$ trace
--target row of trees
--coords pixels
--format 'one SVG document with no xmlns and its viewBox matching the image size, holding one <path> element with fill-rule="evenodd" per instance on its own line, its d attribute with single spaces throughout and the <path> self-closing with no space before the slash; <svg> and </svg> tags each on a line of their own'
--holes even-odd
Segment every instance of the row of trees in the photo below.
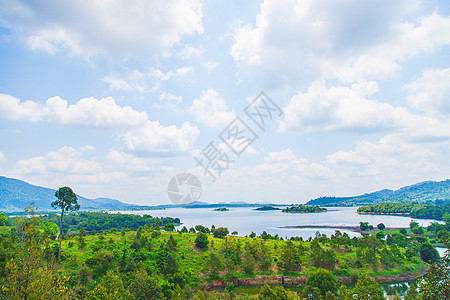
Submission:
<svg viewBox="0 0 450 300">
<path fill-rule="evenodd" d="M 421 218 L 441 220 L 445 218 L 447 213 L 447 218 L 450 218 L 450 203 L 441 206 L 434 204 L 405 203 L 381 203 L 381 204 L 362 206 L 358 208 L 357 212 L 360 213 L 385 214 L 401 214 L 410 216 L 416 218 Z"/>
</svg>

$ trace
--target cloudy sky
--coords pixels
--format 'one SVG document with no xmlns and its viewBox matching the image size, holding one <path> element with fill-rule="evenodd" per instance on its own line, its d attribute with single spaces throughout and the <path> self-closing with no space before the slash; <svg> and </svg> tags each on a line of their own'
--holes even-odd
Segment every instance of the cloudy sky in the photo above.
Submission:
<svg viewBox="0 0 450 300">
<path fill-rule="evenodd" d="M 316 197 L 354 195 L 386 188 L 394 189 L 426 180 L 444 180 L 450 176 L 450 3 L 444 0 L 366 0 L 233 1 L 161 0 L 142 1 L 116 0 L 40 1 L 0 0 L 0 174 L 51 188 L 70 186 L 78 194 L 88 197 L 109 197 L 132 203 L 150 205 L 170 203 L 166 192 L 169 180 L 179 172 L 193 172 L 203 184 L 202 202 L 230 201 L 302 203 Z M 282 114 L 266 111 L 264 127 L 259 127 L 244 111 L 262 91 L 282 110 Z M 223 140 L 237 118 L 254 137 Z M 229 146 L 237 143 L 246 147 L 238 156 Z"/>
</svg>

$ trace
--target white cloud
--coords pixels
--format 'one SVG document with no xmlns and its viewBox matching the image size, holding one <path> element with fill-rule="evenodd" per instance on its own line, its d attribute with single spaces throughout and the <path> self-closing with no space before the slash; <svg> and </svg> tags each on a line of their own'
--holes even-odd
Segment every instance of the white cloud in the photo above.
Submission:
<svg viewBox="0 0 450 300">
<path fill-rule="evenodd" d="M 201 56 L 203 52 L 203 48 L 199 47 L 200 48 L 191 47 L 193 46 L 186 45 L 182 50 L 177 53 L 180 57 L 186 60 L 189 59 L 201 57 Z"/>
<path fill-rule="evenodd" d="M 39 156 L 24 160 L 21 160 L 16 163 L 15 173 L 22 174 L 40 174 L 42 175 L 50 173 L 84 174 L 94 174 L 102 172 L 103 169 L 98 162 L 87 160 L 82 157 L 82 153 L 71 147 L 65 146 L 54 152 L 50 152 L 43 156 Z"/>
<path fill-rule="evenodd" d="M 426 70 L 422 75 L 422 76 L 410 84 L 406 85 L 405 88 L 410 91 L 415 92 L 415 94 L 409 96 L 408 101 L 410 104 L 428 113 L 435 115 L 442 115 L 446 118 L 450 113 L 450 68 L 438 69 Z"/>
<path fill-rule="evenodd" d="M 7 94 L 0 94 L 0 117 L 5 119 L 14 120 L 19 120 L 26 119 L 30 121 L 38 121 L 42 120 L 42 114 L 41 109 L 38 103 L 29 100 L 22 102 L 19 99 Z"/>
<path fill-rule="evenodd" d="M 447 33 L 450 29 L 450 19 L 435 13 L 411 20 L 411 16 L 420 6 L 418 1 L 357 1 L 317 1 L 311 0 L 299 1 L 293 0 L 287 1 L 265 0 L 261 5 L 261 10 L 256 19 L 255 25 L 244 25 L 238 24 L 234 33 L 234 43 L 231 49 L 231 54 L 238 64 L 241 72 L 248 72 L 252 77 L 260 76 L 267 86 L 278 86 L 284 84 L 309 84 L 311 78 L 318 79 L 336 78 L 346 82 L 352 82 L 363 79 L 370 80 L 391 77 L 400 69 L 400 63 L 421 53 L 428 53 L 450 43 L 450 37 Z"/>
<path fill-rule="evenodd" d="M 75 54 L 88 55 L 96 53 L 106 53 L 114 55 L 146 54 L 164 51 L 173 44 L 178 43 L 183 36 L 198 33 L 203 33 L 202 16 L 202 6 L 198 0 L 183 1 L 179 0 L 126 1 L 122 0 L 116 0 L 105 4 L 102 0 L 86 1 L 67 1 L 63 3 L 51 1 L 45 1 L 39 5 L 30 4 L 25 1 L 16 0 L 2 6 L 3 11 L 0 17 L 0 23 L 14 32 L 26 41 L 30 48 L 54 53 L 64 48 Z"/>
<path fill-rule="evenodd" d="M 284 109 L 285 117 L 280 123 L 279 130 L 328 131 L 379 132 L 395 131 L 402 132 L 414 139 L 437 138 L 450 138 L 450 124 L 427 116 L 421 116 L 413 114 L 403 107 L 395 107 L 390 104 L 368 99 L 365 98 L 378 90 L 377 83 L 362 81 L 349 87 L 343 86 L 327 88 L 323 83 L 314 82 L 305 93 L 299 93 L 291 98 L 288 104 Z"/>
<path fill-rule="evenodd" d="M 354 150 L 336 152 L 327 156 L 327 163 L 334 167 L 337 172 L 344 177 L 375 176 L 383 176 L 397 178 L 416 176 L 422 177 L 438 171 L 437 165 L 428 160 L 436 154 L 430 150 L 430 145 L 409 142 L 408 139 L 401 135 L 389 134 L 374 142 L 363 140 L 356 143 Z"/>
<path fill-rule="evenodd" d="M 82 151 L 91 151 L 95 150 L 95 147 L 91 145 L 87 145 L 83 146 L 79 149 Z"/>
<path fill-rule="evenodd" d="M 138 157 L 132 154 L 118 151 L 112 150 L 106 155 L 107 159 L 124 169 L 132 175 L 136 173 L 138 176 L 142 176 L 144 172 L 165 172 L 172 171 L 173 168 L 169 164 L 168 158 L 154 157 L 149 158 L 145 157 Z"/>
<path fill-rule="evenodd" d="M 191 151 L 196 138 L 199 133 L 197 127 L 191 126 L 188 122 L 184 122 L 180 129 L 174 126 L 163 127 L 158 121 L 149 121 L 146 112 L 139 112 L 128 106 L 120 106 L 116 104 L 114 99 L 109 97 L 98 100 L 92 97 L 82 99 L 75 104 L 69 105 L 68 102 L 58 97 L 49 98 L 44 105 L 30 101 L 22 103 L 16 98 L 7 95 L 0 98 L 0 116 L 15 120 L 24 119 L 30 121 L 44 120 L 49 121 L 56 121 L 60 124 L 87 128 L 128 130 L 124 132 L 117 132 L 125 143 L 127 150 L 134 152 L 147 153 L 178 153 Z"/>
<path fill-rule="evenodd" d="M 184 122 L 179 130 L 176 126 L 170 126 L 164 127 L 157 121 L 147 121 L 144 125 L 133 128 L 122 135 L 127 151 L 142 154 L 152 154 L 157 153 L 174 154 L 192 151 L 194 142 L 200 131 L 195 126 L 191 126 L 189 122 Z"/>
<path fill-rule="evenodd" d="M 0 117 L 13 120 L 25 120 L 33 122 L 45 120 L 48 121 L 56 121 L 61 124 L 91 128 L 110 128 L 135 126 L 143 123 L 148 119 L 146 113 L 134 110 L 129 106 L 120 106 L 116 104 L 114 99 L 109 97 L 98 100 L 92 97 L 79 100 L 76 104 L 69 105 L 67 101 L 56 96 L 48 99 L 44 104 L 39 103 L 28 100 L 22 103 L 20 100 L 9 95 L 0 95 Z"/>
<path fill-rule="evenodd" d="M 210 73 L 213 70 L 220 65 L 220 62 L 216 61 L 211 61 L 213 60 L 209 61 L 204 64 L 204 68 Z"/>
<path fill-rule="evenodd" d="M 0 151 L 0 163 L 3 163 L 7 161 L 7 160 L 4 154 L 2 154 L 4 153 Z"/>
<path fill-rule="evenodd" d="M 160 101 L 172 103 L 177 104 L 181 103 L 182 99 L 182 96 L 176 96 L 172 94 L 165 92 L 162 93 L 160 97 Z"/>
<path fill-rule="evenodd" d="M 229 112 L 225 101 L 219 94 L 216 90 L 212 89 L 207 89 L 209 90 L 204 90 L 198 99 L 195 99 L 189 109 L 189 113 L 193 116 L 196 121 L 201 122 L 208 127 L 217 128 L 225 126 L 233 120 L 235 116 L 234 110 Z"/>
<path fill-rule="evenodd" d="M 58 97 L 54 97 L 48 99 L 45 105 L 44 112 L 47 118 L 55 120 L 62 124 L 92 128 L 109 128 L 135 126 L 142 124 L 147 120 L 147 114 L 144 112 L 139 112 L 128 106 L 120 106 L 116 104 L 114 99 L 109 97 L 98 100 L 92 97 L 79 100 L 76 104 L 70 105 L 64 100 Z"/>
</svg>

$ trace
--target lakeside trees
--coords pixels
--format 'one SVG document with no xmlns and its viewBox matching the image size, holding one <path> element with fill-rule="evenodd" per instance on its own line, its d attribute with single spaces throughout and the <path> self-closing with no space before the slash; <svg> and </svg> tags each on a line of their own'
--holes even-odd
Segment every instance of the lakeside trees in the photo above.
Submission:
<svg viewBox="0 0 450 300">
<path fill-rule="evenodd" d="M 364 214 L 386 214 L 401 215 L 405 215 L 416 218 L 422 218 L 439 220 L 443 220 L 445 215 L 450 213 L 450 202 L 442 206 L 434 204 L 405 203 L 383 203 L 381 204 L 362 206 L 358 208 L 357 212 Z"/>
</svg>

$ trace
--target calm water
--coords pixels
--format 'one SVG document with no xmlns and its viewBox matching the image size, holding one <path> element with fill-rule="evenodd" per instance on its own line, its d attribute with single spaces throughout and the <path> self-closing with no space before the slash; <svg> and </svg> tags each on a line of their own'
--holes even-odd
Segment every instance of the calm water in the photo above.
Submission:
<svg viewBox="0 0 450 300">
<path fill-rule="evenodd" d="M 408 217 L 404 217 L 380 215 L 360 215 L 356 213 L 357 207 L 336 207 L 328 208 L 328 212 L 303 214 L 283 213 L 279 210 L 273 211 L 257 211 L 253 208 L 245 207 L 240 207 L 236 208 L 230 208 L 230 211 L 222 212 L 213 211 L 213 208 L 197 208 L 193 209 L 179 208 L 174 208 L 163 210 L 156 210 L 121 212 L 121 213 L 145 215 L 146 214 L 158 217 L 179 217 L 182 223 L 180 227 L 185 226 L 189 228 L 199 224 L 209 227 L 214 224 L 217 227 L 223 226 L 228 228 L 230 232 L 237 231 L 241 237 L 249 234 L 253 231 L 258 235 L 265 231 L 270 234 L 285 237 L 300 236 L 304 238 L 314 236 L 317 231 L 329 235 L 334 234 L 334 229 L 316 228 L 280 228 L 284 226 L 309 225 L 354 226 L 359 226 L 359 221 L 366 222 L 375 226 L 380 223 L 384 223 L 386 227 L 408 227 L 412 219 Z M 427 226 L 434 220 L 425 220 L 416 220 L 422 225 Z M 351 231 L 341 230 L 341 232 L 347 232 L 351 237 L 356 236 L 360 234 Z"/>
</svg>

